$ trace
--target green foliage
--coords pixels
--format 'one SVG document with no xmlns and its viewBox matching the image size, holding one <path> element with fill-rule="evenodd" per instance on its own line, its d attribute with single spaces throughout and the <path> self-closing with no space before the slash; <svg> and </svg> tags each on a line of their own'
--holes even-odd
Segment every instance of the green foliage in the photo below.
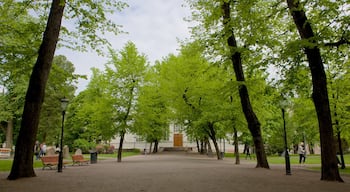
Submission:
<svg viewBox="0 0 350 192">
<path fill-rule="evenodd" d="M 74 150 L 79 149 L 81 149 L 83 153 L 89 153 L 89 150 L 95 150 L 96 144 L 88 141 L 84 139 L 76 139 L 73 144 L 72 146 Z"/>
<path fill-rule="evenodd" d="M 103 92 L 103 88 L 104 88 L 102 79 L 103 75 L 101 71 L 97 70 L 94 70 L 92 79 L 88 86 L 88 89 L 79 93 L 79 95 L 73 99 L 69 106 L 69 112 L 73 112 L 67 114 L 66 132 L 65 137 L 68 144 L 73 144 L 75 139 L 84 139 L 88 141 L 93 143 L 97 143 L 101 140 L 106 141 L 110 140 L 115 134 L 116 130 L 115 131 L 114 123 L 113 119 L 114 109 L 112 105 L 110 96 Z"/>
<path fill-rule="evenodd" d="M 67 139 L 69 143 L 73 144 L 76 139 L 84 139 L 89 142 L 93 143 L 106 142 L 111 140 L 116 134 L 129 131 L 134 132 L 134 117 L 139 95 L 140 87 L 143 82 L 143 78 L 146 68 L 146 58 L 143 54 L 139 54 L 136 47 L 133 43 L 128 42 L 120 53 L 110 49 L 111 59 L 107 65 L 105 71 L 93 69 L 93 75 L 87 89 L 79 94 L 70 105 L 70 109 L 73 113 L 68 115 L 67 122 Z"/>
<path fill-rule="evenodd" d="M 159 78 L 159 71 L 157 70 L 159 66 L 154 66 L 149 69 L 146 74 L 145 77 L 144 85 L 140 88 L 140 92 L 137 107 L 136 105 L 137 110 L 135 118 L 135 133 L 142 137 L 147 141 L 153 142 L 154 141 L 159 141 L 163 139 L 168 137 L 169 127 L 169 110 L 166 105 L 166 99 L 162 93 L 160 89 Z"/>
<path fill-rule="evenodd" d="M 73 50 L 86 51 L 91 48 L 101 55 L 105 52 L 104 48 L 111 46 L 106 37 L 108 35 L 117 35 L 122 33 L 121 28 L 122 26 L 118 25 L 111 17 L 114 13 L 119 12 L 128 6 L 125 2 L 117 0 L 99 0 L 98 2 L 89 0 L 76 1 L 74 0 L 61 1 L 65 4 L 64 18 L 60 33 L 60 40 L 58 44 L 59 47 L 66 47 Z M 33 13 L 40 21 L 47 21 L 48 13 L 50 9 L 50 3 L 43 1 L 19 1 L 15 13 L 23 11 Z M 13 3 L 11 0 L 5 0 Z"/>
<path fill-rule="evenodd" d="M 42 142 L 45 142 L 50 144 L 54 143 L 57 144 L 61 128 L 62 111 L 61 110 L 61 98 L 69 98 L 67 99 L 72 100 L 76 87 L 74 86 L 75 80 L 81 76 L 74 74 L 74 67 L 72 62 L 68 61 L 66 57 L 61 55 L 62 56 L 56 56 L 53 61 L 52 72 L 48 80 L 45 93 L 45 98 L 40 116 L 40 121 L 38 134 L 37 139 Z"/>
<path fill-rule="evenodd" d="M 2 90 L 0 98 L 0 121 L 2 125 L 0 131 L 0 135 L 5 136 L 7 124 L 11 120 L 14 124 L 14 136 L 18 134 L 20 119 L 23 109 L 25 93 L 27 88 L 30 74 L 34 62 L 37 55 L 37 51 L 40 44 L 41 32 L 43 28 L 41 21 L 34 18 L 27 11 L 22 9 L 21 3 L 10 0 L 4 0 L 0 6 L 0 54 L 0 86 Z M 14 137 L 14 144 L 16 143 L 16 137 Z M 4 137 L 0 140 L 5 141 Z"/>
<path fill-rule="evenodd" d="M 109 95 L 111 95 L 114 108 L 114 114 L 115 124 L 118 132 L 120 133 L 129 131 L 133 132 L 134 127 L 133 123 L 135 119 L 136 106 L 138 102 L 140 88 L 144 81 L 144 77 L 146 70 L 147 64 L 146 55 L 138 53 L 136 46 L 132 42 L 128 42 L 120 52 L 118 53 L 110 49 L 111 58 L 110 62 L 106 66 L 106 75 L 105 77 L 108 83 L 107 86 L 107 91 Z"/>
</svg>

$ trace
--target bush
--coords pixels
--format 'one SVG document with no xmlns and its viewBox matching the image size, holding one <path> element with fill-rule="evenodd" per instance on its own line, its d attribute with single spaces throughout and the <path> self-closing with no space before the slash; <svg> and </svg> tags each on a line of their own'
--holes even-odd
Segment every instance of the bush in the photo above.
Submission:
<svg viewBox="0 0 350 192">
<path fill-rule="evenodd" d="M 90 142 L 84 139 L 78 139 L 74 141 L 73 146 L 74 149 L 81 149 L 83 153 L 89 153 L 89 150 L 95 149 L 96 144 Z"/>
</svg>

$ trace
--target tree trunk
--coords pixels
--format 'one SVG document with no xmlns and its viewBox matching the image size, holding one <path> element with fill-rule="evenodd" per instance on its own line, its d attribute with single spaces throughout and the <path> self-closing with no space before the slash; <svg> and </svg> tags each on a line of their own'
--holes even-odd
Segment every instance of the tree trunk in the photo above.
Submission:
<svg viewBox="0 0 350 192">
<path fill-rule="evenodd" d="M 201 153 L 201 149 L 199 144 L 199 140 L 197 139 L 196 138 L 196 143 L 198 152 Z"/>
<path fill-rule="evenodd" d="M 150 154 L 152 150 L 152 148 L 153 142 L 150 142 L 149 151 Z"/>
<path fill-rule="evenodd" d="M 154 142 L 153 153 L 157 153 L 158 151 L 158 144 L 159 144 L 158 140 L 155 140 Z"/>
<path fill-rule="evenodd" d="M 6 148 L 8 148 L 12 149 L 13 143 L 13 119 L 11 119 L 13 118 L 9 119 L 7 123 L 6 136 Z"/>
<path fill-rule="evenodd" d="M 238 129 L 234 128 L 234 145 L 235 149 L 234 147 L 235 161 L 236 161 L 235 164 L 240 164 L 239 150 L 238 141 L 237 130 Z"/>
<path fill-rule="evenodd" d="M 223 17 L 223 24 L 226 32 L 229 36 L 227 40 L 228 45 L 230 49 L 231 59 L 233 66 L 237 82 L 241 82 L 239 86 L 239 93 L 241 101 L 241 105 L 247 122 L 249 131 L 252 135 L 254 143 L 256 150 L 257 163 L 256 167 L 269 168 L 269 166 L 265 152 L 263 139 L 261 133 L 260 123 L 256 115 L 253 110 L 246 85 L 243 83 L 245 80 L 242 66 L 241 55 L 239 51 L 237 51 L 237 45 L 234 33 L 230 26 L 231 20 L 231 16 L 230 1 L 222 3 Z"/>
<path fill-rule="evenodd" d="M 340 176 L 337 165 L 336 152 L 333 146 L 334 141 L 333 136 L 333 132 L 330 108 L 327 87 L 327 81 L 321 56 L 320 51 L 313 39 L 314 35 L 313 31 L 304 11 L 299 5 L 300 4 L 299 0 L 287 0 L 288 7 L 293 17 L 294 22 L 297 28 L 301 38 L 310 41 L 315 44 L 312 48 L 310 45 L 304 48 L 304 51 L 307 57 L 312 77 L 313 91 L 312 96 L 316 110 L 319 124 L 320 139 L 321 145 L 321 161 L 322 167 L 321 180 L 344 182 Z"/>
<path fill-rule="evenodd" d="M 53 0 L 50 11 L 45 31 L 43 35 L 43 40 L 38 53 L 38 57 L 33 69 L 30 79 L 25 99 L 25 103 L 22 118 L 21 126 L 17 140 L 14 160 L 10 174 L 8 177 L 9 180 L 14 180 L 23 177 L 32 177 L 36 176 L 33 167 L 33 148 L 35 143 L 41 109 L 44 98 L 46 85 L 50 71 L 59 35 L 65 4 L 62 0 Z"/>
<path fill-rule="evenodd" d="M 213 154 L 210 142 L 208 138 L 207 137 L 205 141 L 206 143 L 206 152 L 209 157 L 212 157 L 213 155 Z"/>
<path fill-rule="evenodd" d="M 200 154 L 205 154 L 206 153 L 205 148 L 205 142 L 203 138 L 200 142 Z"/>
<path fill-rule="evenodd" d="M 125 131 L 121 131 L 120 138 L 119 146 L 118 151 L 117 158 L 117 162 L 121 162 L 122 160 L 122 156 L 123 144 L 125 135 Z"/>
<path fill-rule="evenodd" d="M 214 129 L 214 124 L 210 122 L 208 123 L 209 131 L 209 136 L 212 140 L 216 151 L 217 158 L 218 160 L 222 160 L 222 158 L 220 154 L 220 150 L 216 139 L 216 133 Z"/>
</svg>

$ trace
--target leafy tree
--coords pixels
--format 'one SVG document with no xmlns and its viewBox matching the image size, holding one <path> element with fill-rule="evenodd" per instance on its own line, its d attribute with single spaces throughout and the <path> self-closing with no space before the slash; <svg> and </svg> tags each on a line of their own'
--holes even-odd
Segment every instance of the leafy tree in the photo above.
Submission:
<svg viewBox="0 0 350 192">
<path fill-rule="evenodd" d="M 154 147 L 153 151 L 155 154 L 158 150 L 158 143 L 163 139 L 167 137 L 169 133 L 169 109 L 166 105 L 166 99 L 162 93 L 159 80 L 159 63 L 148 70 L 145 76 L 145 80 L 141 88 L 136 108 L 138 110 L 135 114 L 135 131 L 139 136 L 143 137 L 147 141 L 154 143 Z"/>
<path fill-rule="evenodd" d="M 113 98 L 114 116 L 115 125 L 118 133 L 120 137 L 120 141 L 118 151 L 118 162 L 121 162 L 123 145 L 124 139 L 125 134 L 129 131 L 133 131 L 134 127 L 135 119 L 136 107 L 138 100 L 140 88 L 143 83 L 147 64 L 146 56 L 139 53 L 136 47 L 132 42 L 128 42 L 121 51 L 117 53 L 113 50 L 110 50 L 111 58 L 110 62 L 106 66 L 106 70 L 105 75 L 108 82 L 107 93 Z"/>
<path fill-rule="evenodd" d="M 101 140 L 104 141 L 109 141 L 115 135 L 116 131 L 114 124 L 114 109 L 111 96 L 107 93 L 107 82 L 105 78 L 105 74 L 100 69 L 93 68 L 92 71 L 93 75 L 87 87 L 87 89 L 79 93 L 78 96 L 73 99 L 69 106 L 72 113 L 67 114 L 67 120 L 66 124 L 67 129 L 65 137 L 68 144 L 76 148 L 86 149 L 83 151 L 90 150 Z M 79 145 L 83 144 L 83 146 Z"/>
<path fill-rule="evenodd" d="M 15 3 L 11 0 L 5 0 L 0 6 L 0 15 L 2 22 L 0 22 L 0 38 L 1 43 L 0 52 L 0 83 L 2 90 L 0 120 L 2 123 L 2 129 L 6 136 L 6 146 L 12 149 L 13 139 L 13 133 L 17 135 L 18 125 L 18 120 L 23 109 L 25 91 L 28 84 L 29 75 L 35 58 L 37 54 L 37 50 L 40 42 L 40 38 L 39 34 L 43 27 L 40 21 L 30 16 L 27 11 L 20 10 L 21 7 L 19 3 Z"/>
<path fill-rule="evenodd" d="M 208 52 L 216 61 L 221 57 L 220 64 L 227 66 L 232 65 L 238 86 L 242 109 L 248 124 L 248 127 L 253 137 L 257 156 L 257 167 L 269 168 L 265 153 L 261 131 L 261 125 L 252 107 L 246 83 L 242 64 L 246 59 L 248 63 L 257 66 L 250 72 L 254 73 L 257 69 L 263 69 L 262 62 L 257 62 L 261 57 L 257 54 L 259 47 L 255 43 L 264 38 L 259 39 L 258 30 L 266 32 L 266 28 L 260 22 L 257 12 L 261 13 L 261 6 L 267 5 L 256 3 L 257 1 L 244 2 L 226 1 L 190 1 L 190 3 L 195 10 L 193 14 L 193 19 L 201 23 L 193 31 L 203 42 L 207 42 Z"/>
<path fill-rule="evenodd" d="M 218 138 L 224 138 L 228 129 L 231 130 L 232 126 L 227 126 L 224 122 L 232 118 L 228 112 L 233 108 L 230 102 L 227 93 L 227 85 L 231 81 L 225 70 L 216 66 L 210 65 L 203 56 L 203 49 L 199 42 L 194 42 L 182 47 L 181 52 L 178 56 L 171 55 L 162 63 L 160 72 L 163 92 L 169 100 L 167 103 L 174 113 L 173 122 L 184 126 L 184 129 L 189 137 L 206 144 L 209 138 L 212 140 L 217 154 L 218 159 L 221 159 L 220 150 L 217 142 Z"/>
<path fill-rule="evenodd" d="M 322 169 L 321 180 L 338 181 L 342 182 L 337 166 L 336 152 L 334 148 L 330 143 L 333 143 L 333 132 L 330 108 L 327 87 L 327 80 L 321 55 L 320 49 L 315 39 L 317 36 L 311 26 L 311 21 L 309 21 L 306 15 L 304 5 L 299 2 L 301 1 L 287 0 L 287 3 L 295 24 L 299 32 L 303 49 L 309 63 L 309 67 L 312 75 L 313 91 L 312 97 L 313 99 L 317 114 L 319 125 L 322 159 Z"/>
<path fill-rule="evenodd" d="M 35 176 L 33 168 L 33 149 L 38 128 L 40 112 L 45 92 L 45 88 L 52 63 L 54 53 L 58 39 L 62 16 L 63 16 L 64 5 L 58 0 L 54 0 L 52 4 L 47 26 L 44 34 L 43 41 L 40 47 L 37 61 L 33 68 L 33 70 L 26 95 L 24 109 L 22 117 L 21 128 L 18 137 L 13 165 L 8 179 L 13 180 L 22 177 L 31 177 Z"/>
<path fill-rule="evenodd" d="M 40 116 L 40 120 L 38 133 L 38 137 L 40 141 L 48 143 L 54 143 L 58 144 L 57 142 L 60 129 L 61 117 L 61 112 L 60 105 L 61 99 L 65 97 L 72 98 L 76 88 L 74 86 L 75 80 L 81 76 L 73 74 L 75 69 L 72 63 L 68 61 L 66 57 L 61 55 L 62 56 L 56 56 L 53 61 L 52 72 L 48 80 L 48 81 L 45 93 L 45 100 L 43 104 L 42 109 Z"/>
<path fill-rule="evenodd" d="M 23 177 L 31 177 L 35 176 L 33 168 L 33 150 L 39 123 L 39 118 L 44 98 L 46 85 L 49 75 L 60 32 L 62 19 L 63 18 L 66 1 L 62 0 L 52 0 L 52 2 L 48 16 L 45 30 L 43 34 L 43 39 L 38 52 L 38 56 L 31 75 L 25 99 L 25 103 L 22 117 L 21 128 L 18 136 L 14 160 L 10 174 L 8 177 L 9 180 L 14 180 Z M 125 5 L 115 1 L 101 1 L 97 3 L 89 1 L 80 1 L 76 4 L 72 1 L 68 1 L 68 5 L 70 3 L 76 5 L 71 7 L 72 8 L 69 16 L 82 19 L 78 27 L 83 37 L 88 37 L 87 40 L 83 38 L 82 39 L 94 48 L 95 43 L 90 43 L 96 41 L 96 34 L 98 30 L 110 29 L 116 26 L 114 23 L 106 19 L 103 8 L 112 7 L 121 8 Z M 28 1 L 25 1 L 23 6 L 27 6 Z M 40 8 L 40 3 L 36 4 Z M 22 9 L 26 9 L 26 7 L 22 7 Z M 90 15 L 92 17 L 86 17 Z M 93 19 L 98 18 L 99 20 Z"/>
</svg>

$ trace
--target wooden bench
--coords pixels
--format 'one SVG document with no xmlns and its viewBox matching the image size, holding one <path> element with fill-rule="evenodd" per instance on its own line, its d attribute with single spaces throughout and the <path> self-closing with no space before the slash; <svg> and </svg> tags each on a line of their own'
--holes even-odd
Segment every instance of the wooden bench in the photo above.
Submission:
<svg viewBox="0 0 350 192">
<path fill-rule="evenodd" d="M 45 167 L 50 167 L 48 168 L 53 169 L 51 168 L 58 165 L 59 156 L 57 155 L 52 155 L 50 156 L 42 156 L 41 159 L 43 166 L 42 170 L 43 169 L 44 171 Z M 65 164 L 69 163 L 65 161 L 63 161 L 63 166 L 65 166 Z"/>
<path fill-rule="evenodd" d="M 11 149 L 9 148 L 0 148 L 0 158 L 10 158 L 11 156 Z"/>
<path fill-rule="evenodd" d="M 78 165 L 87 164 L 89 163 L 89 160 L 84 159 L 83 155 L 72 155 L 72 157 L 73 165 L 78 164 Z"/>
</svg>

